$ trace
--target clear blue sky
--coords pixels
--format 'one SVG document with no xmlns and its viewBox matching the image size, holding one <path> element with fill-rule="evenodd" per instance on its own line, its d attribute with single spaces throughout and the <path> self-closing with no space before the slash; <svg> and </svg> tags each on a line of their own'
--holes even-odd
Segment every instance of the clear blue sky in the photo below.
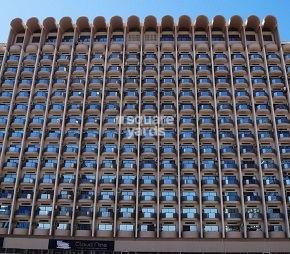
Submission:
<svg viewBox="0 0 290 254">
<path fill-rule="evenodd" d="M 256 15 L 262 20 L 267 15 L 274 15 L 278 19 L 278 23 L 281 39 L 283 41 L 290 41 L 290 0 L 0 0 L 1 4 L 0 27 L 0 42 L 6 42 L 8 36 L 11 20 L 17 17 L 21 18 L 25 23 L 31 17 L 37 17 L 41 22 L 47 17 L 54 17 L 57 22 L 64 16 L 70 16 L 75 22 L 78 17 L 83 16 L 87 16 L 92 23 L 95 16 L 104 16 L 109 24 L 111 17 L 117 15 L 122 17 L 125 23 L 130 15 L 137 15 L 142 23 L 147 15 L 154 15 L 159 22 L 164 15 L 169 15 L 173 16 L 176 23 L 180 15 L 188 15 L 194 20 L 199 15 L 205 15 L 211 20 L 216 15 L 223 15 L 228 21 L 231 16 L 235 15 L 239 15 L 245 20 L 250 15 Z"/>
</svg>

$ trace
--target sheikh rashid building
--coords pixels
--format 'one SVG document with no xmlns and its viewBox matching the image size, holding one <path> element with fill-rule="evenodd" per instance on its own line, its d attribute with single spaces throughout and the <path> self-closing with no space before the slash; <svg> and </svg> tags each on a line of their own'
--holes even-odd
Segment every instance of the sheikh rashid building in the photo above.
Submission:
<svg viewBox="0 0 290 254">
<path fill-rule="evenodd" d="M 7 42 L 0 46 L 0 226 L 0 253 L 100 253 L 104 254 L 173 253 L 290 253 L 290 93 L 290 43 L 281 43 L 276 18 L 268 15 L 263 21 L 253 15 L 244 21 L 238 16 L 234 16 L 227 22 L 223 16 L 217 15 L 210 22 L 206 16 L 198 16 L 193 20 L 185 15 L 175 21 L 171 16 L 165 16 L 158 22 L 155 16 L 148 16 L 142 21 L 134 15 L 124 21 L 117 15 L 107 21 L 100 15 L 91 22 L 85 17 L 78 18 L 75 23 L 67 16 L 57 23 L 51 16 L 40 23 L 37 18 L 30 18 L 25 25 L 21 19 L 13 19 Z"/>
</svg>

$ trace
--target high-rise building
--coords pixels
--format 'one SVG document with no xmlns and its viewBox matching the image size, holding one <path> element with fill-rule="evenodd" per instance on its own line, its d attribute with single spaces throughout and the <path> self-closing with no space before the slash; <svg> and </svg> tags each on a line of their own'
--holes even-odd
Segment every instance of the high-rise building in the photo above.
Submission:
<svg viewBox="0 0 290 254">
<path fill-rule="evenodd" d="M 290 249 L 290 113 L 289 109 L 290 43 L 281 43 L 275 16 L 268 16 L 261 22 L 257 16 L 251 16 L 244 22 L 240 16 L 233 16 L 227 23 L 223 16 L 215 16 L 211 22 L 204 16 L 198 16 L 195 20 L 183 15 L 175 22 L 171 16 L 164 16 L 158 24 L 156 17 L 147 16 L 142 23 L 137 16 L 130 16 L 126 22 L 116 15 L 108 22 L 102 17 L 96 17 L 91 24 L 87 17 L 79 17 L 75 23 L 67 16 L 57 24 L 54 18 L 46 18 L 41 25 L 37 18 L 30 18 L 25 25 L 21 19 L 13 19 L 7 43 L 0 47 L 1 78 L 0 109 L 1 174 L 0 187 L 0 243 L 3 253 L 114 253 L 208 253 L 289 253 Z"/>
</svg>

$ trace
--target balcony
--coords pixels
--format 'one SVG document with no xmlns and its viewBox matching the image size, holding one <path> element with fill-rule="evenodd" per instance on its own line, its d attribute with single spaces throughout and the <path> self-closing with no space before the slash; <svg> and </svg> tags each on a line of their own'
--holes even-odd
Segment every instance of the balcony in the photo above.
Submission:
<svg viewBox="0 0 290 254">
<path fill-rule="evenodd" d="M 162 90 L 160 93 L 161 100 L 162 102 L 165 101 L 175 101 L 176 99 L 176 95 L 174 91 L 175 90 Z"/>
<path fill-rule="evenodd" d="M 91 67 L 90 70 L 89 75 L 101 75 L 99 76 L 103 75 L 104 71 L 104 67 L 102 66 L 95 65 Z"/>
<path fill-rule="evenodd" d="M 271 157 L 276 156 L 276 150 L 273 148 L 269 146 L 260 146 L 260 154 L 265 156 L 269 156 Z"/>
<path fill-rule="evenodd" d="M 141 95 L 143 101 L 148 100 L 157 100 L 157 97 L 158 95 L 156 90 L 144 90 Z"/>
<path fill-rule="evenodd" d="M 236 65 L 232 67 L 232 69 L 233 75 L 238 76 L 243 76 L 247 75 L 247 68 L 245 66 L 241 65 Z"/>
<path fill-rule="evenodd" d="M 147 103 L 143 103 L 142 106 L 141 111 L 142 109 L 142 114 L 151 115 L 157 114 L 157 106 L 155 104 Z"/>
<path fill-rule="evenodd" d="M 226 64 L 224 63 L 228 62 L 228 58 L 226 54 L 222 53 L 216 53 L 215 55 L 214 53 L 213 59 L 215 64 Z"/>
<path fill-rule="evenodd" d="M 174 64 L 175 62 L 175 58 L 173 54 L 169 53 L 163 53 L 160 58 L 160 63 L 163 64 Z"/>
<path fill-rule="evenodd" d="M 274 66 L 270 66 L 268 67 L 268 71 L 270 76 L 279 76 L 283 75 L 283 72 L 281 67 L 280 66 L 276 66 L 276 65 Z"/>
<path fill-rule="evenodd" d="M 178 200 L 178 198 L 175 194 L 173 195 L 161 195 L 160 200 L 161 203 L 166 203 L 170 204 L 172 203 L 176 204 Z"/>
<path fill-rule="evenodd" d="M 227 66 L 223 65 L 219 65 L 221 66 L 215 66 L 214 69 L 214 74 L 218 76 L 225 76 L 229 74 L 229 70 Z"/>
<path fill-rule="evenodd" d="M 107 71 L 107 75 L 115 75 L 120 76 L 122 74 L 122 70 L 121 66 L 112 65 L 108 67 Z"/>
<path fill-rule="evenodd" d="M 254 54 L 249 54 L 249 60 L 250 64 L 261 64 L 263 63 L 263 59 L 262 55 L 257 53 L 252 53 Z"/>
<path fill-rule="evenodd" d="M 160 74 L 166 76 L 166 75 L 168 76 L 175 75 L 175 69 L 173 65 L 162 65 L 160 68 Z"/>
<path fill-rule="evenodd" d="M 178 74 L 181 76 L 188 76 L 193 74 L 193 70 L 192 66 L 188 65 L 183 65 L 179 66 L 178 70 Z"/>
<path fill-rule="evenodd" d="M 199 114 L 206 115 L 214 114 L 214 108 L 212 104 L 208 103 L 203 103 L 198 105 L 198 110 Z"/>
<path fill-rule="evenodd" d="M 74 64 L 86 65 L 85 64 L 87 63 L 88 57 L 87 55 L 83 54 L 76 54 L 76 55 L 74 59 Z"/>
<path fill-rule="evenodd" d="M 165 172 L 176 172 L 177 168 L 177 165 L 173 162 L 175 161 L 171 161 L 163 160 L 162 162 L 161 160 L 160 169 L 159 167 L 160 171 Z"/>
<path fill-rule="evenodd" d="M 143 59 L 143 63 L 146 64 L 157 64 L 157 58 L 156 54 L 146 53 L 145 55 L 144 53 Z"/>
<path fill-rule="evenodd" d="M 164 175 L 163 177 L 162 175 L 160 182 L 160 186 L 163 188 L 173 188 L 177 187 L 178 183 L 174 176 L 171 177 L 170 175 Z"/>
<path fill-rule="evenodd" d="M 273 104 L 274 103 L 284 103 L 282 102 L 286 103 L 287 101 L 286 96 L 287 96 L 285 92 L 284 91 L 280 91 L 280 90 L 278 91 L 272 91 Z"/>
<path fill-rule="evenodd" d="M 233 106 L 231 104 L 227 103 L 218 103 L 217 108 L 218 113 L 220 114 L 224 114 L 228 115 L 231 114 L 233 110 Z M 224 100 L 228 100 L 230 99 L 226 99 Z"/>
<path fill-rule="evenodd" d="M 17 67 L 8 67 L 5 69 L 4 76 L 7 77 L 15 77 L 17 72 Z M 31 75 L 31 72 L 30 73 Z"/>
<path fill-rule="evenodd" d="M 130 100 L 134 101 L 132 100 L 137 100 L 139 99 L 139 95 L 138 91 L 134 90 L 127 90 L 123 92 L 123 99 L 126 101 Z"/>
<path fill-rule="evenodd" d="M 157 67 L 152 65 L 145 65 L 143 68 L 143 75 L 148 76 L 152 76 L 157 75 Z"/>
<path fill-rule="evenodd" d="M 290 53 L 286 53 L 284 56 L 284 60 L 286 64 L 290 64 Z"/>
<path fill-rule="evenodd" d="M 215 188 L 219 186 L 219 183 L 217 179 L 214 178 L 216 177 L 208 177 L 204 176 L 201 181 L 202 187 L 207 188 Z"/>
<path fill-rule="evenodd" d="M 246 204 L 249 203 L 256 203 L 254 204 L 259 203 L 261 202 L 261 197 L 256 195 L 245 195 L 244 198 Z"/>
<path fill-rule="evenodd" d="M 261 165 L 262 170 L 266 172 L 276 172 L 278 168 L 278 165 L 276 164 L 272 161 L 263 161 L 263 163 Z"/>
<path fill-rule="evenodd" d="M 253 93 L 254 98 L 256 103 L 258 103 L 258 100 L 260 103 L 264 103 L 268 101 L 268 94 L 263 90 L 254 90 Z"/>
<path fill-rule="evenodd" d="M 257 127 L 260 128 L 268 128 L 266 129 L 272 128 L 272 121 L 267 117 L 258 117 L 257 115 L 256 119 Z"/>
<path fill-rule="evenodd" d="M 228 78 L 219 77 L 215 78 L 215 84 L 217 89 L 230 89 L 230 85 L 231 81 L 229 78 Z"/>
<path fill-rule="evenodd" d="M 231 117 L 219 117 L 218 119 L 218 123 L 219 127 L 229 127 L 233 126 L 234 123 Z"/>
<path fill-rule="evenodd" d="M 234 78 L 233 83 L 234 81 L 234 86 L 237 88 L 247 88 L 249 84 L 248 85 L 248 80 L 245 78 Z"/>
<path fill-rule="evenodd" d="M 98 219 L 107 220 L 113 219 L 114 217 L 114 212 L 112 211 L 100 211 L 96 213 L 98 214 L 97 215 Z"/>
<path fill-rule="evenodd" d="M 234 175 L 234 177 L 232 176 L 225 177 L 227 176 L 225 176 L 222 181 L 222 184 L 226 186 L 224 187 L 232 187 L 230 188 L 238 187 L 239 183 L 239 179 L 238 181 Z"/>
<path fill-rule="evenodd" d="M 129 204 L 135 204 L 136 200 L 136 196 L 134 194 L 132 195 L 128 195 L 124 193 L 124 195 L 121 191 L 121 194 L 119 196 L 119 203 L 122 204 L 124 203 Z"/>
<path fill-rule="evenodd" d="M 162 89 L 165 88 L 169 88 L 174 89 L 176 84 L 175 83 L 175 79 L 170 77 L 171 78 L 161 78 L 160 83 L 160 85 Z"/>
<path fill-rule="evenodd" d="M 94 64 L 104 64 L 105 56 L 106 55 L 99 53 L 95 53 L 97 54 L 93 54 L 91 57 L 91 63 Z"/>
<path fill-rule="evenodd" d="M 266 203 L 272 204 L 276 204 L 280 203 L 278 204 L 282 203 L 283 200 L 281 196 L 277 195 L 267 195 L 267 192 L 265 195 L 265 199 Z"/>
<path fill-rule="evenodd" d="M 237 103 L 236 106 L 236 110 L 238 114 L 250 114 L 252 111 L 252 107 L 249 105 L 245 103 Z"/>
<path fill-rule="evenodd" d="M 220 198 L 217 196 L 202 196 L 202 202 L 205 204 L 216 204 L 220 202 Z"/>
<path fill-rule="evenodd" d="M 114 162 L 102 162 L 100 166 L 100 170 L 103 171 L 116 171 L 117 167 L 117 164 Z"/>
<path fill-rule="evenodd" d="M 232 64 L 236 65 L 237 64 L 243 64 L 247 61 L 245 61 L 245 56 L 243 54 L 237 53 L 233 53 L 231 56 L 231 58 Z"/>
<path fill-rule="evenodd" d="M 199 90 L 199 93 L 198 91 L 197 96 L 198 100 L 206 100 L 210 101 L 213 100 L 213 95 L 211 91 L 209 90 Z"/>
<path fill-rule="evenodd" d="M 192 78 L 187 78 L 183 77 L 178 80 L 179 86 L 181 88 L 193 88 L 193 83 L 194 83 Z"/>
<path fill-rule="evenodd" d="M 226 147 L 221 147 L 220 152 L 221 156 L 235 156 L 237 151 L 236 152 L 236 148 L 232 146 L 228 146 Z"/>
<path fill-rule="evenodd" d="M 192 55 L 188 53 L 180 53 L 178 56 L 178 62 L 181 64 L 188 64 L 192 63 Z"/>
<path fill-rule="evenodd" d="M 34 69 L 35 71 L 34 67 L 24 67 L 21 72 L 21 76 L 24 77 L 32 77 L 34 73 Z"/>
<path fill-rule="evenodd" d="M 254 213 L 255 212 L 251 213 L 246 212 L 246 219 L 249 221 L 259 221 L 263 220 L 263 214 L 258 212 Z"/>
<path fill-rule="evenodd" d="M 222 161 L 221 168 L 222 171 L 225 172 L 236 172 L 238 168 L 238 165 L 235 163 L 231 161 L 230 162 L 230 163 Z"/>
<path fill-rule="evenodd" d="M 208 54 L 201 53 L 197 53 L 195 60 L 196 60 L 196 64 L 209 64 L 211 60 Z"/>
<path fill-rule="evenodd" d="M 196 70 L 196 74 L 199 75 L 211 75 L 211 71 L 212 71 L 210 66 L 206 65 L 201 65 L 197 67 Z"/>
<path fill-rule="evenodd" d="M 195 132 L 191 131 L 181 131 L 179 137 L 179 141 L 182 142 L 186 142 L 184 143 L 191 142 L 195 142 L 196 140 L 196 136 Z"/>
<path fill-rule="evenodd" d="M 255 138 L 255 137 L 251 131 L 240 131 L 238 135 L 240 141 L 243 142 L 253 142 Z"/>
<path fill-rule="evenodd" d="M 259 65 L 255 65 L 250 67 L 250 71 L 252 76 L 260 76 L 265 75 L 265 69 L 261 66 Z"/>
</svg>

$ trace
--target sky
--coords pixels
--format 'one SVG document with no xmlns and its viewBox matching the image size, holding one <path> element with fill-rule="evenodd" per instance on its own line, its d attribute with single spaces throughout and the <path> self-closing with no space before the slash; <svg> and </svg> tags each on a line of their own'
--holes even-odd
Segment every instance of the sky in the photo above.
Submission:
<svg viewBox="0 0 290 254">
<path fill-rule="evenodd" d="M 259 17 L 262 22 L 266 15 L 272 15 L 277 18 L 281 41 L 290 41 L 290 0 L 45 0 L 0 0 L 1 5 L 0 24 L 0 42 L 6 42 L 8 37 L 10 26 L 10 22 L 15 18 L 21 18 L 25 24 L 30 17 L 37 17 L 41 23 L 46 17 L 54 17 L 58 23 L 62 17 L 70 16 L 75 23 L 78 17 L 87 16 L 91 23 L 96 16 L 103 16 L 109 24 L 110 18 L 116 15 L 122 17 L 125 23 L 130 15 L 135 15 L 140 18 L 140 22 L 143 23 L 145 17 L 149 15 L 154 15 L 159 23 L 164 15 L 171 15 L 176 23 L 181 15 L 189 15 L 194 23 L 197 16 L 202 15 L 206 15 L 210 21 L 217 15 L 223 15 L 228 22 L 231 16 L 240 15 L 245 22 L 248 16 L 255 15 Z"/>
</svg>

